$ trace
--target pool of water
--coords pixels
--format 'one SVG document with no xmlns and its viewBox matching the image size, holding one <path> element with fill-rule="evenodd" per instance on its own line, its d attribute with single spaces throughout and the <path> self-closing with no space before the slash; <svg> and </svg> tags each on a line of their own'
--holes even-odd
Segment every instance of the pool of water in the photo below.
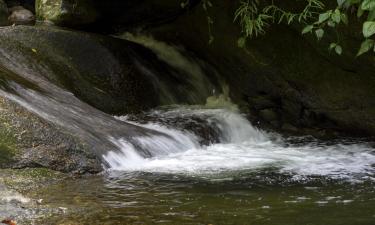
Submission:
<svg viewBox="0 0 375 225">
<path fill-rule="evenodd" d="M 236 224 L 299 225 L 303 224 L 320 225 L 370 225 L 375 223 L 375 193 L 374 184 L 370 181 L 352 183 L 344 180 L 332 180 L 326 177 L 313 177 L 296 181 L 291 175 L 283 175 L 269 171 L 243 171 L 239 172 L 202 176 L 192 176 L 154 173 L 134 172 L 111 172 L 103 175 L 78 179 L 66 179 L 50 186 L 29 192 L 27 196 L 33 199 L 44 199 L 41 204 L 30 210 L 34 211 L 33 218 L 24 220 L 26 224 L 159 224 Z"/>
</svg>

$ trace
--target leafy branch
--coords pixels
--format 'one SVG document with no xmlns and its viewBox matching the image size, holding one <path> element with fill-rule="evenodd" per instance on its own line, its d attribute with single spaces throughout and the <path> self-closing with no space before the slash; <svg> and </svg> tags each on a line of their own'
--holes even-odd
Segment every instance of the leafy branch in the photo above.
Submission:
<svg viewBox="0 0 375 225">
<path fill-rule="evenodd" d="M 336 9 L 332 10 L 328 10 L 323 13 L 319 14 L 318 20 L 312 24 L 308 25 L 302 30 L 302 34 L 310 33 L 314 32 L 319 41 L 323 36 L 326 28 L 335 28 L 342 23 L 346 25 L 349 23 L 347 13 L 349 11 L 357 11 L 357 19 L 361 19 L 367 15 L 367 17 L 363 23 L 362 30 L 364 41 L 362 42 L 357 54 L 357 57 L 367 52 L 371 51 L 375 52 L 375 41 L 371 38 L 375 33 L 375 0 L 337 0 L 337 5 Z M 331 43 L 329 47 L 330 51 L 334 49 L 337 54 L 341 55 L 343 50 L 338 40 L 337 42 Z"/>
<path fill-rule="evenodd" d="M 272 1 L 272 4 L 262 7 L 259 0 L 241 0 L 239 8 L 236 10 L 235 14 L 234 21 L 238 21 L 242 28 L 242 32 L 243 36 L 238 40 L 238 44 L 240 47 L 244 47 L 247 39 L 260 35 L 265 33 L 266 28 L 272 23 L 281 23 L 286 22 L 288 25 L 297 20 L 300 23 L 304 23 L 308 20 L 319 14 L 318 12 L 324 8 L 324 4 L 319 0 L 305 0 L 306 4 L 302 11 L 298 12 L 293 12 L 285 10 L 278 6 Z"/>
</svg>

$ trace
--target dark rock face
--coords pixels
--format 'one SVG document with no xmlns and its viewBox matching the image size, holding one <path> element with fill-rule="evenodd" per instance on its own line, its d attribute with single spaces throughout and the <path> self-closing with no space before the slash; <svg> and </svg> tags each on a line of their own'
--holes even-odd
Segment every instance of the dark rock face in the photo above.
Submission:
<svg viewBox="0 0 375 225">
<path fill-rule="evenodd" d="M 154 24 L 158 24 L 172 21 L 192 7 L 196 5 L 201 0 L 195 0 L 185 1 L 186 5 L 183 4 L 184 1 L 168 0 L 139 0 L 135 1 L 133 0 L 129 1 L 117 0 L 108 0 L 104 1 L 100 0 L 94 0 L 94 4 L 96 8 L 100 11 L 100 16 L 99 21 L 106 24 L 114 24 L 129 27 L 145 26 Z"/>
<path fill-rule="evenodd" d="M 109 32 L 125 27 L 133 27 L 144 26 L 163 23 L 173 20 L 193 6 L 197 4 L 201 0 L 191 0 L 186 2 L 173 0 L 165 0 L 161 1 L 157 0 L 132 0 L 128 1 L 120 0 L 47 0 L 36 0 L 36 12 L 38 21 L 51 23 L 59 26 L 80 28 L 97 32 Z"/>
<path fill-rule="evenodd" d="M 49 27 L 34 27 L 18 26 L 14 28 L 10 27 L 1 31 L 0 39 L 2 43 L 0 47 L 7 51 L 7 48 L 15 48 L 28 54 L 33 54 L 33 58 L 53 71 L 52 72 L 40 71 L 40 75 L 48 78 L 51 82 L 71 91 L 78 97 L 95 107 L 107 113 L 125 113 L 143 110 L 158 104 L 158 96 L 153 86 L 145 75 L 136 67 L 134 54 L 139 50 L 146 54 L 153 55 L 140 46 L 126 41 L 104 36 L 75 32 Z M 34 65 L 28 65 L 32 70 Z M 29 64 L 36 63 L 30 61 Z"/>
<path fill-rule="evenodd" d="M 102 170 L 100 159 L 90 151 L 81 140 L 65 132 L 58 127 L 43 120 L 14 103 L 1 97 L 0 98 L 0 108 L 1 112 L 0 117 L 0 152 L 1 156 L 0 163 L 0 168 L 14 168 L 37 167 L 44 167 L 64 172 L 83 173 L 96 173 Z"/>
<path fill-rule="evenodd" d="M 9 24 L 8 19 L 8 12 L 9 14 L 8 9 L 6 3 L 2 0 L 0 0 L 0 26 L 4 26 Z"/>
<path fill-rule="evenodd" d="M 344 49 L 352 49 L 340 56 L 330 55 L 327 49 L 330 37 L 328 33 L 326 42 L 317 42 L 313 39 L 301 35 L 301 27 L 290 27 L 279 25 L 270 28 L 266 35 L 250 40 L 245 49 L 239 48 L 236 41 L 240 36 L 240 26 L 232 23 L 235 10 L 237 6 L 235 2 L 225 1 L 216 1 L 209 12 L 214 21 L 212 29 L 215 40 L 212 44 L 208 45 L 209 36 L 207 26 L 206 12 L 199 6 L 170 24 L 152 28 L 145 31 L 151 33 L 158 39 L 180 44 L 192 51 L 214 65 L 224 78 L 231 88 L 232 99 L 250 111 L 255 122 L 268 124 L 277 129 L 296 127 L 302 131 L 304 127 L 309 134 L 311 128 L 343 132 L 352 135 L 375 135 L 375 68 L 369 56 L 355 58 L 355 53 L 350 51 L 356 51 L 360 45 L 361 38 L 353 31 L 356 25 L 348 29 L 344 34 L 343 43 Z M 269 118 L 265 119 L 260 116 L 265 109 L 270 110 L 277 114 L 278 122 L 270 124 Z"/>
</svg>

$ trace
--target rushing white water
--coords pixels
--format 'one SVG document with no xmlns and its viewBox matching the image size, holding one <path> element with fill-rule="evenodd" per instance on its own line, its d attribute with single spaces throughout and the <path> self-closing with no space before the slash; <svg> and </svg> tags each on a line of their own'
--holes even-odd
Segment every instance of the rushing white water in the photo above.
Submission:
<svg viewBox="0 0 375 225">
<path fill-rule="evenodd" d="M 139 155 L 135 146 L 123 140 L 114 141 L 121 147 L 122 152 L 110 152 L 104 157 L 113 170 L 138 171 L 195 174 L 215 174 L 227 171 L 234 171 L 272 169 L 284 174 L 290 174 L 297 178 L 309 176 L 327 176 L 331 178 L 368 178 L 373 176 L 375 172 L 375 158 L 374 149 L 364 144 L 346 144 L 327 145 L 316 143 L 297 145 L 286 144 L 281 138 L 275 139 L 272 134 L 267 134 L 255 128 L 241 114 L 225 109 L 194 109 L 181 108 L 167 111 L 155 111 L 151 113 L 161 118 L 161 123 L 151 123 L 144 125 L 140 125 L 166 133 L 173 138 L 148 137 L 137 140 L 144 146 L 156 154 L 150 158 L 144 158 Z M 186 120 L 194 115 L 204 119 L 220 129 L 220 143 L 203 146 L 198 144 L 198 137 L 187 131 L 171 129 L 159 124 L 177 117 Z M 120 119 L 126 120 L 126 117 Z"/>
</svg>

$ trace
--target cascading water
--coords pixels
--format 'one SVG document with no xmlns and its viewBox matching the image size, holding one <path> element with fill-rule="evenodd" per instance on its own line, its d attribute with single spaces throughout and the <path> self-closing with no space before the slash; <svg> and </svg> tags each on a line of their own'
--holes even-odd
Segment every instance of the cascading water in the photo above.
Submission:
<svg viewBox="0 0 375 225">
<path fill-rule="evenodd" d="M 113 170 L 157 172 L 198 175 L 217 174 L 230 171 L 248 171 L 271 170 L 278 173 L 291 175 L 296 179 L 304 179 L 314 176 L 326 176 L 333 179 L 339 179 L 346 178 L 354 180 L 359 180 L 373 177 L 375 172 L 375 155 L 372 148 L 365 144 L 336 144 L 330 145 L 317 142 L 298 144 L 291 144 L 274 134 L 266 133 L 252 126 L 246 118 L 237 112 L 228 109 L 198 108 L 179 107 L 174 109 L 152 111 L 150 115 L 160 118 L 159 122 L 143 124 L 135 123 L 137 125 L 167 133 L 174 140 L 155 137 L 137 138 L 137 142 L 154 154 L 152 158 L 144 158 L 138 154 L 135 146 L 123 140 L 114 141 L 121 147 L 122 152 L 109 152 L 104 158 Z M 219 139 L 218 143 L 212 143 L 208 145 L 199 144 L 200 137 L 188 131 L 175 128 L 169 128 L 165 126 L 171 120 L 179 119 L 185 121 L 193 117 L 198 117 L 207 121 L 208 126 L 218 130 Z M 125 116 L 117 119 L 129 122 Z"/>
</svg>

